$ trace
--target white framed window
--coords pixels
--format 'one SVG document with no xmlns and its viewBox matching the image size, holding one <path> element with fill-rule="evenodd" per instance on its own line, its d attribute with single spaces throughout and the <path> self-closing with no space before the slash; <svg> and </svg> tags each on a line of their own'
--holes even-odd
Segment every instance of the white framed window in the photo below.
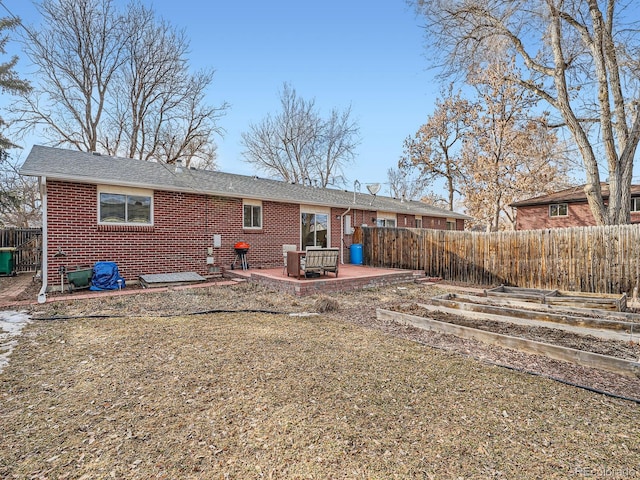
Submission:
<svg viewBox="0 0 640 480">
<path fill-rule="evenodd" d="M 392 227 L 390 228 L 396 227 L 397 224 L 396 215 L 392 213 L 378 212 L 376 220 L 376 226 L 381 227 Z"/>
<path fill-rule="evenodd" d="M 422 228 L 423 226 L 423 222 L 422 217 L 416 216 L 415 219 L 415 228 Z"/>
<path fill-rule="evenodd" d="M 640 197 L 632 197 L 631 200 L 630 212 L 640 212 Z"/>
<path fill-rule="evenodd" d="M 447 219 L 446 222 L 446 230 L 456 230 L 457 224 L 456 220 L 454 219 Z"/>
<path fill-rule="evenodd" d="M 153 192 L 150 190 L 118 187 L 98 186 L 98 224 L 133 225 L 153 225 Z"/>
<path fill-rule="evenodd" d="M 262 219 L 262 202 L 254 200 L 243 200 L 243 229 L 261 229 L 263 224 Z"/>
<path fill-rule="evenodd" d="M 563 217 L 568 216 L 568 204 L 566 203 L 559 203 L 557 204 L 550 204 L 549 207 L 549 216 L 552 217 Z"/>
</svg>

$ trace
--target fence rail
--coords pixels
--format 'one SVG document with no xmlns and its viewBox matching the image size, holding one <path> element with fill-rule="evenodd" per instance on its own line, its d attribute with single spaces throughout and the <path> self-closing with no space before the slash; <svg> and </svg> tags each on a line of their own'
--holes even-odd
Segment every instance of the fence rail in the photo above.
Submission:
<svg viewBox="0 0 640 480">
<path fill-rule="evenodd" d="M 42 258 L 42 229 L 38 228 L 26 228 L 22 229 L 16 228 L 11 228 L 7 229 L 0 229 L 0 247 L 11 247 L 15 248 L 14 261 L 14 269 L 19 272 L 36 271 L 41 268 Z"/>
<path fill-rule="evenodd" d="M 362 227 L 362 238 L 365 263 L 372 266 L 424 270 L 426 274 L 450 280 L 480 284 L 501 284 L 531 288 L 556 289 L 600 293 L 626 293 L 631 295 L 640 282 L 640 225 L 589 227 L 492 233 L 415 229 Z"/>
</svg>

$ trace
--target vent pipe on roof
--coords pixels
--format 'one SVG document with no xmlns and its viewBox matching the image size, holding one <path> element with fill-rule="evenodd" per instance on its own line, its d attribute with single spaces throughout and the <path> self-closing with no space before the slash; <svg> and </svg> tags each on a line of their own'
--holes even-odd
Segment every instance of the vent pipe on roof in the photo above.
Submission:
<svg viewBox="0 0 640 480">
<path fill-rule="evenodd" d="M 178 159 L 175 163 L 175 172 L 177 173 L 181 173 L 182 171 L 182 160 Z"/>
</svg>

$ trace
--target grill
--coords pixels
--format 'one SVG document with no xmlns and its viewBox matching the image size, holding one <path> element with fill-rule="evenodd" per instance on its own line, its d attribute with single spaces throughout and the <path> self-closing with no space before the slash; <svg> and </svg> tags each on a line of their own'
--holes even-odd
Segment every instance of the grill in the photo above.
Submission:
<svg viewBox="0 0 640 480">
<path fill-rule="evenodd" d="M 235 269 L 236 264 L 239 260 L 242 270 L 247 270 L 249 267 L 246 257 L 246 255 L 250 248 L 249 244 L 245 242 L 237 242 L 234 246 L 234 251 L 235 249 L 236 256 L 232 265 L 231 266 L 231 270 Z"/>
</svg>

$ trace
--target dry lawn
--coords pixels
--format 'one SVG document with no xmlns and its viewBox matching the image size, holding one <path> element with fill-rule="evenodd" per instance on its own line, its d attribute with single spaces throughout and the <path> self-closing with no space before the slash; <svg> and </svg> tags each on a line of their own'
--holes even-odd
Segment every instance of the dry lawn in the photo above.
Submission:
<svg viewBox="0 0 640 480">
<path fill-rule="evenodd" d="M 363 323 L 377 303 L 392 303 L 424 296 L 424 290 L 391 288 L 333 297 L 340 311 L 313 316 L 260 313 L 190 313 L 218 309 L 258 308 L 283 312 L 302 312 L 332 305 L 326 299 L 280 296 L 251 285 L 246 285 L 44 305 L 35 315 L 74 317 L 63 320 L 37 320 L 26 328 L 0 380 L 0 479 L 115 479 L 404 478 L 640 478 L 640 409 L 636 403 L 607 397 L 543 378 L 482 363 L 471 357 L 436 349 Z"/>
</svg>

